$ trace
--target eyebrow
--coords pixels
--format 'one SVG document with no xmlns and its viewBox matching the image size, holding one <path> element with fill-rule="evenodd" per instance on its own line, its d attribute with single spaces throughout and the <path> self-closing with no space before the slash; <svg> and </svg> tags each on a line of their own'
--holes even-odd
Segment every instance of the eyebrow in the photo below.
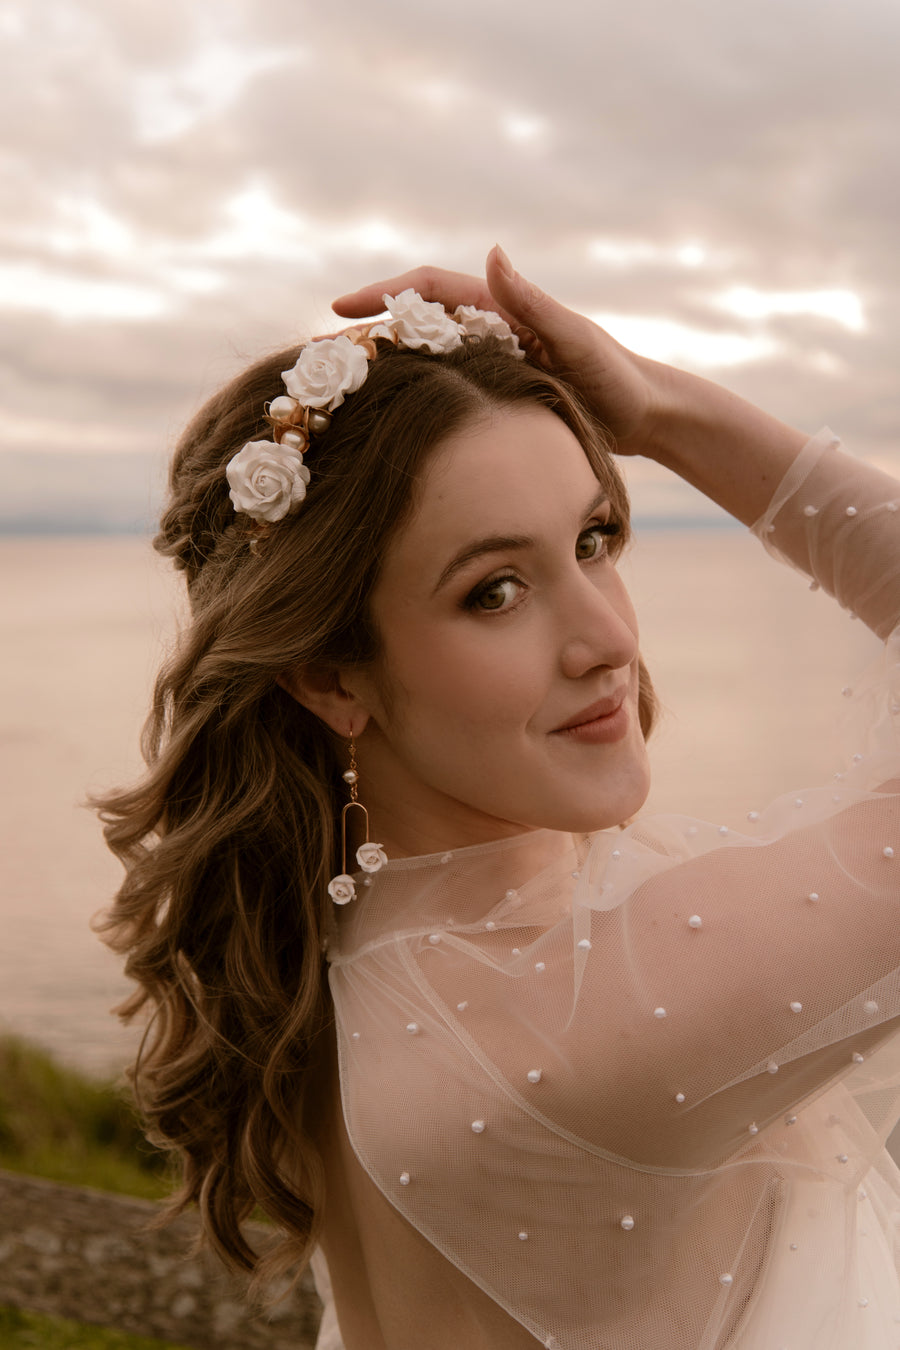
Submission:
<svg viewBox="0 0 900 1350">
<path fill-rule="evenodd" d="M 535 537 L 528 535 L 499 535 L 485 537 L 474 541 L 456 554 L 443 570 L 431 594 L 435 594 L 462 569 L 474 560 L 482 556 L 498 552 L 520 551 L 535 546 L 536 542 Z M 602 489 L 584 511 L 582 518 L 584 521 L 603 504 L 609 500 L 608 493 Z"/>
</svg>

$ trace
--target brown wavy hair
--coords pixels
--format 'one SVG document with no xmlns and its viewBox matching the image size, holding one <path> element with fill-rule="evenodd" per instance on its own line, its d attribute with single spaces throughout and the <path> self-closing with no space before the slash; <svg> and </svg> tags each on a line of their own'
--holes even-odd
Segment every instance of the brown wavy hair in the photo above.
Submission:
<svg viewBox="0 0 900 1350">
<path fill-rule="evenodd" d="M 297 347 L 261 359 L 208 402 L 182 436 L 171 467 L 170 498 L 153 545 L 185 572 L 193 618 L 158 679 L 142 743 L 148 772 L 138 785 L 99 799 L 107 842 L 126 867 L 126 877 L 100 927 L 106 943 L 126 957 L 125 970 L 138 987 L 118 1011 L 125 1020 L 149 1012 L 147 1029 L 131 1076 L 151 1139 L 181 1156 L 183 1183 L 168 1208 L 174 1214 L 196 1201 L 205 1235 L 227 1265 L 256 1273 L 256 1287 L 311 1255 L 324 1199 L 322 1162 L 304 1126 L 304 1097 L 331 1014 L 322 950 L 329 878 L 339 869 L 335 825 L 345 794 L 334 733 L 275 683 L 285 671 L 308 663 L 329 669 L 369 665 L 380 652 L 369 604 L 385 549 L 413 510 L 426 459 L 440 442 L 493 408 L 530 404 L 551 409 L 578 438 L 622 528 L 616 549 L 628 539 L 629 503 L 603 431 L 566 384 L 486 340 L 438 357 L 383 344 L 362 388 L 348 398 L 307 456 L 314 477 L 301 511 L 273 526 L 255 553 L 250 547 L 251 523 L 230 504 L 224 466 L 246 441 L 269 435 L 263 406 L 283 391 L 279 373 L 296 361 Z M 257 1205 L 277 1223 L 282 1238 L 262 1255 L 250 1246 L 241 1226 Z M 653 722 L 656 701 L 642 665 L 639 720 L 646 736 Z"/>
</svg>

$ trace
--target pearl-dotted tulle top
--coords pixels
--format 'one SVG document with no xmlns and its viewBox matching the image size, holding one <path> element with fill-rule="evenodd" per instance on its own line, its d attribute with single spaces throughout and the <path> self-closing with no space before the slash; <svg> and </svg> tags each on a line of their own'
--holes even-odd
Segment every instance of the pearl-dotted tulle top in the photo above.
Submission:
<svg viewBox="0 0 900 1350">
<path fill-rule="evenodd" d="M 754 532 L 888 640 L 882 663 L 853 690 L 857 727 L 850 757 L 831 783 L 778 800 L 736 832 L 679 816 L 656 817 L 584 840 L 544 831 L 455 853 L 391 862 L 337 918 L 329 953 L 345 1126 L 356 1158 L 386 1200 L 424 1237 L 423 1256 L 395 1267 L 396 1299 L 409 1310 L 389 1350 L 455 1344 L 428 1316 L 437 1255 L 462 1292 L 506 1311 L 526 1345 L 586 1350 L 890 1350 L 900 1344 L 900 1290 L 895 1261 L 900 1179 L 882 1146 L 898 1114 L 900 986 L 900 632 L 900 483 L 838 452 L 822 432 L 804 449 Z M 374 1263 L 380 1225 L 373 1219 L 359 1238 Z"/>
</svg>

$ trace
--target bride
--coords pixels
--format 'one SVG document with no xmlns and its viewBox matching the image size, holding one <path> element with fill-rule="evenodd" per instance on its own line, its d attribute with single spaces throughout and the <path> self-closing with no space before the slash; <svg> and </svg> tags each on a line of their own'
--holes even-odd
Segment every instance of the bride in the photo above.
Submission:
<svg viewBox="0 0 900 1350">
<path fill-rule="evenodd" d="M 184 1161 L 179 1207 L 195 1201 L 215 1250 L 262 1281 L 311 1259 L 326 1306 L 319 1347 L 352 1350 L 892 1350 L 900 1341 L 899 1176 L 883 1145 L 898 1116 L 900 985 L 900 483 L 840 452 L 828 431 L 809 438 L 712 384 L 635 356 L 525 282 L 494 249 L 485 282 L 424 268 L 336 302 L 345 318 L 388 317 L 262 360 L 213 398 L 181 438 L 157 547 L 185 571 L 194 619 L 159 679 L 145 740 L 147 778 L 103 802 L 107 837 L 127 872 L 104 929 L 138 987 L 122 1014 L 151 1013 L 134 1083 L 152 1135 Z M 681 816 L 642 818 L 655 702 L 616 559 L 629 534 L 628 501 L 610 451 L 653 457 L 724 507 L 886 640 L 883 662 L 855 686 L 856 752 L 827 785 L 782 797 L 736 832 Z M 240 1228 L 257 1204 L 279 1225 L 271 1249 L 253 1252 Z"/>
</svg>

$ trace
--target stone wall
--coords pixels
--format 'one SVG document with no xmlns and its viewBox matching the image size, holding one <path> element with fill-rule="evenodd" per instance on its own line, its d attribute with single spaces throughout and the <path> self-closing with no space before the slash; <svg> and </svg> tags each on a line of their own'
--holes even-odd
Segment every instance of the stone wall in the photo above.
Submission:
<svg viewBox="0 0 900 1350">
<path fill-rule="evenodd" d="M 308 1274 L 289 1298 L 262 1313 L 247 1306 L 242 1297 L 242 1288 L 208 1252 L 195 1257 L 187 1255 L 198 1226 L 188 1215 L 159 1230 L 147 1230 L 158 1208 L 150 1202 L 0 1172 L 0 1304 L 113 1327 L 174 1342 L 201 1350 L 313 1350 L 321 1308 Z"/>
</svg>

